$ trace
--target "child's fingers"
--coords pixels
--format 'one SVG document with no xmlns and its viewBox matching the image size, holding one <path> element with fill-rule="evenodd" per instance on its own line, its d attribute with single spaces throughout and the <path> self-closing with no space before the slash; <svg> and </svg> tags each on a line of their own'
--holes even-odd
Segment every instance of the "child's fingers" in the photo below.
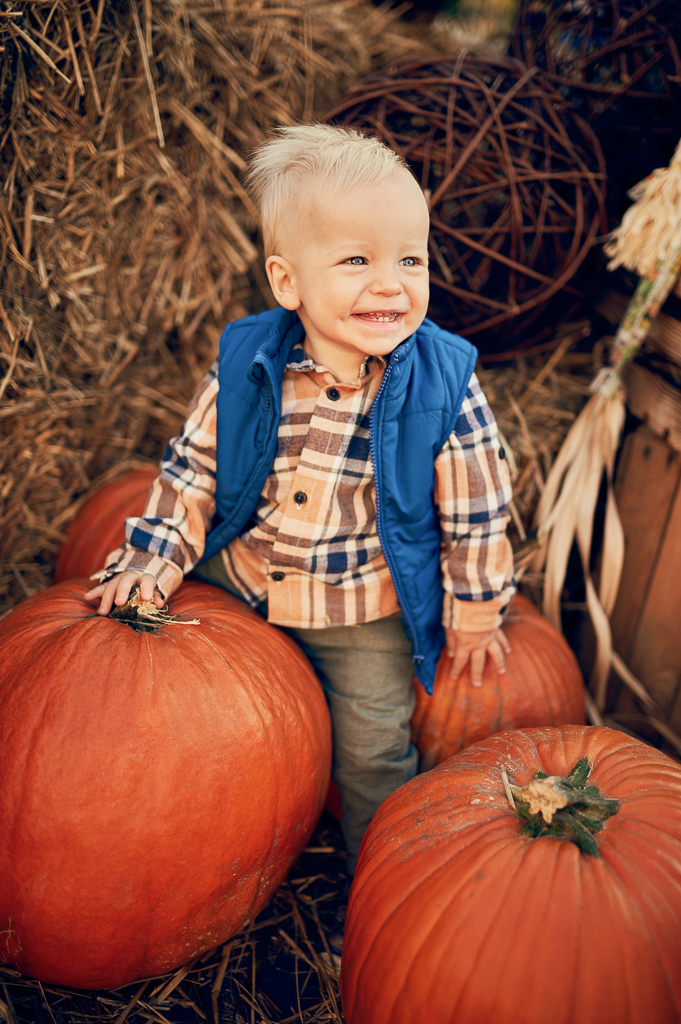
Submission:
<svg viewBox="0 0 681 1024">
<path fill-rule="evenodd" d="M 503 630 L 503 628 L 499 628 L 497 631 L 496 638 L 506 653 L 510 653 L 512 649 L 511 644 L 507 636 Z"/>
<path fill-rule="evenodd" d="M 478 687 L 482 686 L 484 669 L 487 650 L 479 647 L 473 650 L 470 655 L 470 676 L 471 682 L 474 687 Z"/>
<path fill-rule="evenodd" d="M 505 648 L 500 637 L 495 637 L 488 646 L 487 650 L 499 673 L 503 675 L 506 671 L 506 663 L 505 654 L 510 650 L 510 646 Z"/>
<path fill-rule="evenodd" d="M 122 573 L 117 575 L 105 584 L 97 614 L 104 616 L 109 614 L 114 604 L 121 606 L 126 602 L 130 589 L 133 584 L 134 580 L 130 578 L 130 574 Z"/>
<path fill-rule="evenodd" d="M 140 573 L 133 571 L 127 571 L 116 575 L 109 581 L 105 584 L 98 612 L 102 616 L 108 615 L 114 604 L 121 606 L 125 604 L 128 599 L 132 587 L 139 581 Z"/>
<path fill-rule="evenodd" d="M 457 644 L 452 657 L 452 662 L 450 666 L 449 673 L 450 677 L 455 680 L 459 678 L 469 660 L 469 651 L 461 644 Z"/>
<path fill-rule="evenodd" d="M 101 587 L 101 598 L 97 613 L 100 615 L 107 615 L 111 609 L 116 591 L 117 582 L 110 581 Z"/>
<path fill-rule="evenodd" d="M 94 588 L 85 595 L 87 599 L 94 600 L 101 596 L 98 614 L 104 616 L 109 614 L 114 604 L 118 606 L 124 605 L 129 598 L 131 590 L 136 584 L 140 583 L 140 595 L 144 601 L 153 601 L 158 609 L 164 606 L 165 600 L 157 588 L 156 580 L 153 575 L 133 570 L 117 574 L 110 580 L 105 583 Z"/>
<path fill-rule="evenodd" d="M 159 608 L 158 601 L 158 597 L 163 602 L 162 596 L 158 590 L 156 578 L 151 573 L 146 573 L 142 575 L 140 583 L 140 595 L 143 601 L 153 601 Z"/>
<path fill-rule="evenodd" d="M 86 600 L 95 602 L 101 598 L 100 604 L 97 610 L 97 614 L 107 614 L 110 609 L 113 598 L 114 589 L 111 589 L 110 595 L 108 592 L 111 587 L 112 580 L 106 583 L 102 583 L 95 586 L 88 591 L 83 595 Z M 107 606 L 106 611 L 102 611 L 102 605 Z"/>
</svg>

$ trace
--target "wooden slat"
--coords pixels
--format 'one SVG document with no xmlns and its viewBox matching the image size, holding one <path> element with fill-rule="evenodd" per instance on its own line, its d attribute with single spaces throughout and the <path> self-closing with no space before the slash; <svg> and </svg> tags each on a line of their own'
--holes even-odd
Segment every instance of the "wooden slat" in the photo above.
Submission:
<svg viewBox="0 0 681 1024">
<path fill-rule="evenodd" d="M 613 639 L 616 648 L 630 668 L 646 687 L 666 715 L 676 701 L 681 669 L 681 461 L 681 456 L 644 425 L 627 438 L 617 477 L 617 495 L 625 533 L 625 561 L 618 599 L 613 615 Z M 623 694 L 618 704 L 618 710 L 623 710 L 627 700 Z"/>
<path fill-rule="evenodd" d="M 634 645 L 629 663 L 632 670 L 644 684 L 665 714 L 669 714 L 676 699 L 681 668 L 681 491 L 677 489 L 654 572 L 651 577 L 647 597 L 637 626 Z"/>
<path fill-rule="evenodd" d="M 640 622 L 645 611 L 668 527 L 671 507 L 681 479 L 681 457 L 644 425 L 626 439 L 617 475 L 616 493 L 625 536 L 625 559 L 618 597 L 612 618 L 613 640 L 615 648 L 629 665 L 640 630 Z M 672 573 L 681 594 L 681 558 Z M 646 685 L 646 678 L 639 676 Z"/>
<path fill-rule="evenodd" d="M 638 364 L 632 363 L 625 372 L 625 380 L 627 395 L 627 404 L 633 413 L 642 420 L 659 436 L 665 439 L 667 444 L 677 451 L 681 451 L 681 391 L 667 382 L 663 377 Z"/>
</svg>

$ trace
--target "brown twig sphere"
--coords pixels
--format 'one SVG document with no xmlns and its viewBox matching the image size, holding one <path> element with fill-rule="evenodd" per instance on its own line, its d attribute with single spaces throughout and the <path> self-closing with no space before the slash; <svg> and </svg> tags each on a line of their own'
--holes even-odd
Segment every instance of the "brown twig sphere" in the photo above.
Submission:
<svg viewBox="0 0 681 1024">
<path fill-rule="evenodd" d="M 342 105 L 328 114 L 326 120 L 371 131 L 405 157 L 429 198 L 431 213 L 431 315 L 444 326 L 473 339 L 484 354 L 510 348 L 543 336 L 578 307 L 586 286 L 586 267 L 594 239 L 605 230 L 604 198 L 605 172 L 600 146 L 589 127 L 566 108 L 558 93 L 537 68 L 528 69 L 516 59 L 484 60 L 461 53 L 456 58 L 437 60 L 415 59 L 370 76 L 348 93 Z"/>
<path fill-rule="evenodd" d="M 575 111 L 592 125 L 604 153 L 608 178 L 607 212 L 610 225 L 618 224 L 628 206 L 627 191 L 657 167 L 667 166 L 681 133 L 681 4 L 676 0 L 584 0 L 578 4 L 557 0 L 520 0 L 509 52 L 529 66 L 537 65 Z"/>
<path fill-rule="evenodd" d="M 626 93 L 632 98 L 656 101 L 678 99 L 681 82 L 681 57 L 679 53 L 679 37 L 681 33 L 681 7 L 676 0 L 651 0 L 643 4 L 638 0 L 601 0 L 597 3 L 568 4 L 561 0 L 521 0 L 511 42 L 512 54 L 527 64 L 541 67 L 553 83 L 580 94 L 579 102 L 580 112 L 592 122 L 603 115 Z"/>
</svg>

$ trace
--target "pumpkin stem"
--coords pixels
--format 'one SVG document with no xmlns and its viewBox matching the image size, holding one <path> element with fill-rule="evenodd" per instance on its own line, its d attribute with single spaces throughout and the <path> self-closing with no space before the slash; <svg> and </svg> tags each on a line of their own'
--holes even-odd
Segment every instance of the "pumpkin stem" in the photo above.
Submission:
<svg viewBox="0 0 681 1024">
<path fill-rule="evenodd" d="M 176 616 L 167 613 L 167 605 L 161 609 L 157 608 L 153 601 L 142 601 L 139 584 L 132 589 L 127 602 L 122 606 L 113 608 L 110 613 L 110 617 L 127 624 L 137 632 L 153 632 L 168 624 L 191 625 L 200 623 L 199 619 L 179 621 Z"/>
<path fill-rule="evenodd" d="M 567 839 L 575 843 L 581 851 L 592 856 L 600 856 L 598 844 L 593 836 L 602 830 L 604 821 L 616 813 L 620 807 L 619 801 L 602 796 L 598 788 L 586 785 L 591 769 L 588 759 L 583 758 L 575 766 L 567 777 L 551 776 L 538 772 L 534 780 L 525 786 L 509 786 L 516 801 L 516 811 L 525 823 L 522 833 L 536 839 L 542 836 Z"/>
</svg>

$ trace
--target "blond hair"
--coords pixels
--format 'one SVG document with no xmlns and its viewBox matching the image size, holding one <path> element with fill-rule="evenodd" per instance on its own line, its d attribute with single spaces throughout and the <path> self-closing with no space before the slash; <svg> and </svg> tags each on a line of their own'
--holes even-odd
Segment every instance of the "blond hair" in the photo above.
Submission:
<svg viewBox="0 0 681 1024">
<path fill-rule="evenodd" d="M 314 180 L 323 181 L 326 188 L 336 195 L 358 186 L 374 186 L 398 170 L 408 170 L 405 160 L 376 138 L 351 129 L 319 124 L 307 124 L 277 128 L 273 137 L 260 146 L 251 160 L 248 178 L 248 185 L 260 214 L 266 256 L 274 254 L 281 255 L 281 247 L 295 219 L 295 212 L 305 185 Z"/>
</svg>

